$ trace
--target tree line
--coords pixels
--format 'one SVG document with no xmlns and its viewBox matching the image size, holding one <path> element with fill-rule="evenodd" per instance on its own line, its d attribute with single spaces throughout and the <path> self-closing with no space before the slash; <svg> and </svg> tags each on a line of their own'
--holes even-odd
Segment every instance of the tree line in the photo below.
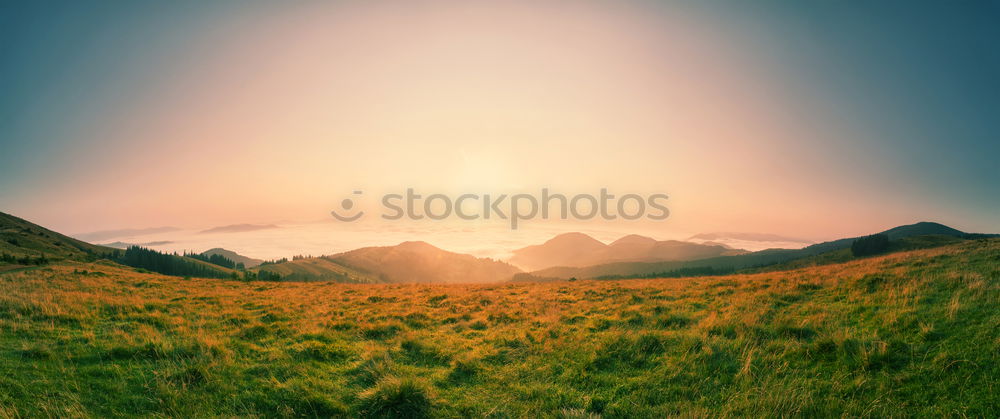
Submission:
<svg viewBox="0 0 1000 419">
<path fill-rule="evenodd" d="M 230 269 L 245 270 L 245 265 L 241 262 L 236 262 L 220 254 L 207 255 L 200 253 L 184 253 L 184 256 L 200 260 Z"/>
<path fill-rule="evenodd" d="M 233 276 L 233 279 L 240 279 L 244 281 L 280 281 L 282 277 L 278 273 L 262 270 L 255 272 L 249 271 L 243 271 L 243 277 L 241 278 Z M 236 271 L 232 274 L 236 276 Z"/>
<path fill-rule="evenodd" d="M 285 263 L 289 261 L 287 258 L 279 258 L 281 259 L 270 260 L 266 260 L 262 262 L 261 262 L 259 266 L 272 265 L 276 264 Z"/>
<path fill-rule="evenodd" d="M 122 264 L 167 275 L 191 277 L 200 277 L 229 279 L 247 281 L 280 281 L 282 277 L 278 273 L 262 270 L 258 272 L 247 271 L 242 263 L 236 263 L 221 255 L 194 257 L 194 259 L 208 262 L 223 267 L 233 266 L 234 271 L 229 273 L 186 259 L 176 253 L 165 253 L 137 246 L 129 246 L 121 257 L 114 260 Z M 192 254 L 185 253 L 184 256 L 193 257 Z"/>
<path fill-rule="evenodd" d="M 128 247 L 120 258 L 116 261 L 125 265 L 168 275 L 179 276 L 192 276 L 212 278 L 228 278 L 229 274 L 223 271 L 183 258 L 176 253 L 162 253 L 158 251 L 133 245 Z"/>
<path fill-rule="evenodd" d="M 888 251 L 890 246 L 890 241 L 888 235 L 881 233 L 873 235 L 858 238 L 852 242 L 851 251 L 854 256 L 859 257 L 874 255 Z"/>
<path fill-rule="evenodd" d="M 19 257 L 6 253 L 0 254 L 0 261 L 11 264 L 30 265 L 43 265 L 49 263 L 49 259 L 43 254 L 35 256 L 23 256 Z"/>
</svg>

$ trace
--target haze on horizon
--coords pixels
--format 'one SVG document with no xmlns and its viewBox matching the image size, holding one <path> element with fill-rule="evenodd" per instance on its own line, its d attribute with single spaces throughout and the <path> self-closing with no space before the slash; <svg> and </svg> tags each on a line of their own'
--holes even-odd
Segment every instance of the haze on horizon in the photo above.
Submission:
<svg viewBox="0 0 1000 419">
<path fill-rule="evenodd" d="M 869 233 L 922 220 L 937 221 L 965 231 L 1000 232 L 1000 172 L 997 168 L 1000 97 L 1000 52 L 996 5 L 910 5 L 906 7 L 786 4 L 754 7 L 701 2 L 554 1 L 474 1 L 294 3 L 236 2 L 82 5 L 0 5 L 0 148 L 0 209 L 65 233 L 162 226 L 204 229 L 227 224 L 323 221 L 355 189 L 374 195 L 414 187 L 434 194 L 536 192 L 544 187 L 566 193 L 594 193 L 604 186 L 619 193 L 668 193 L 671 217 L 662 223 L 594 223 L 591 228 L 634 232 L 659 238 L 715 231 L 763 232 L 819 240 Z"/>
</svg>

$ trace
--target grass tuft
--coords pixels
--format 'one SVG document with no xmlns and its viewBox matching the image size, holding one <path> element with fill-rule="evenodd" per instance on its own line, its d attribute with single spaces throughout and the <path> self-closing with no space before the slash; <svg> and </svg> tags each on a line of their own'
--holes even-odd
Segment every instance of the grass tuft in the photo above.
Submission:
<svg viewBox="0 0 1000 419">
<path fill-rule="evenodd" d="M 432 394 L 428 384 L 420 380 L 412 378 L 401 378 L 390 376 L 382 379 L 373 387 L 359 394 L 359 412 L 362 416 L 372 418 L 384 418 L 417 419 L 431 417 L 432 407 Z"/>
</svg>

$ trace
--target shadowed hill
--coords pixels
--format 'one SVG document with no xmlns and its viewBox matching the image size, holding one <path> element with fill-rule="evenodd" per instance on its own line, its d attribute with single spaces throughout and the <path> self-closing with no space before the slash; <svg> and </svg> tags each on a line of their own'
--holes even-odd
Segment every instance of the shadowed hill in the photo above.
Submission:
<svg viewBox="0 0 1000 419">
<path fill-rule="evenodd" d="M 53 231 L 9 214 L 0 212 L 0 252 L 15 256 L 34 256 L 43 255 L 50 259 L 62 259 L 85 260 L 92 259 L 96 257 L 113 257 L 121 254 L 122 250 L 88 243 Z"/>
<path fill-rule="evenodd" d="M 607 246 L 603 243 L 583 233 L 565 233 L 556 236 L 542 244 L 530 246 L 513 251 L 513 256 L 509 261 L 513 264 L 529 270 L 538 269 L 551 266 L 585 266 L 591 263 L 594 254 L 606 250 Z"/>
<path fill-rule="evenodd" d="M 98 259 L 106 259 L 129 266 L 161 273 L 183 276 L 189 275 L 221 278 L 231 276 L 234 271 L 202 261 L 174 254 L 162 253 L 132 245 L 127 249 L 120 249 L 87 243 L 61 234 L 8 214 L 0 213 L 0 254 L 13 262 L 6 266 L 26 265 L 28 260 L 20 260 L 21 257 L 30 257 L 32 264 L 43 264 L 51 260 L 59 260 L 92 261 Z"/>
<path fill-rule="evenodd" d="M 658 241 L 651 238 L 633 234 L 621 238 L 607 245 L 583 233 L 568 233 L 559 235 L 540 245 L 535 245 L 516 250 L 510 260 L 511 264 L 531 270 L 560 266 L 567 267 L 583 267 L 615 262 L 650 262 L 691 260 L 744 253 L 743 251 L 731 249 L 721 245 L 708 243 L 702 244 L 678 241 Z"/>
<path fill-rule="evenodd" d="M 450 252 L 443 250 L 424 242 L 412 241 L 393 246 L 368 247 L 328 256 L 304 258 L 261 265 L 257 269 L 281 274 L 283 280 L 294 281 L 327 281 L 353 283 L 474 283 L 499 282 L 507 280 L 520 271 L 511 265 L 495 260 Z"/>
<path fill-rule="evenodd" d="M 896 239 L 913 236 L 936 235 L 944 236 L 963 237 L 967 236 L 967 233 L 961 231 L 938 223 L 930 222 L 919 222 L 915 224 L 900 226 L 885 231 L 882 233 L 888 235 L 890 239 Z"/>
<path fill-rule="evenodd" d="M 505 281 L 520 270 L 506 263 L 487 258 L 479 258 L 469 255 L 449 252 L 420 241 L 403 242 L 396 246 L 363 248 L 327 257 L 326 259 L 351 267 L 379 275 L 383 282 L 404 283 L 408 282 L 427 283 L 437 282 L 450 283 L 483 283 Z"/>
<path fill-rule="evenodd" d="M 323 257 L 310 257 L 272 263 L 268 263 L 257 266 L 254 271 L 264 271 L 279 274 L 282 281 L 307 282 L 369 283 L 376 283 L 383 282 L 377 274 L 346 266 Z"/>
<path fill-rule="evenodd" d="M 799 249 L 770 249 L 738 255 L 703 258 L 697 260 L 652 262 L 628 262 L 606 263 L 583 267 L 564 266 L 538 270 L 531 272 L 531 276 L 542 278 L 572 278 L 640 277 L 657 275 L 672 276 L 684 276 L 729 273 L 742 269 L 764 267 L 793 261 L 805 258 L 811 258 L 815 261 L 823 259 L 816 256 L 848 249 L 857 237 L 852 237 L 816 244 Z M 997 236 L 989 234 L 970 234 L 934 222 L 921 222 L 915 224 L 900 226 L 881 232 L 897 243 L 894 249 L 901 250 L 923 247 L 930 247 L 973 238 Z M 848 258 L 842 254 L 828 258 L 839 262 Z M 929 237 L 923 240 L 916 240 L 915 237 Z M 909 239 L 904 243 L 900 242 L 905 239 Z"/>
</svg>

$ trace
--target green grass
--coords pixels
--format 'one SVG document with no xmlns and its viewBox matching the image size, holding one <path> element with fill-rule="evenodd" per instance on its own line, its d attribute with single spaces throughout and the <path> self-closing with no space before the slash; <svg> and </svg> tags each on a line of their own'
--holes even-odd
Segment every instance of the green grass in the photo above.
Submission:
<svg viewBox="0 0 1000 419">
<path fill-rule="evenodd" d="M 172 278 L 104 264 L 66 261 L 46 267 L 0 274 L 0 417 L 215 416 L 266 417 L 496 417 L 833 416 L 953 416 L 998 417 L 1000 405 L 1000 240 L 990 239 L 779 272 L 701 278 L 468 285 L 373 285 L 318 283 L 274 283 Z"/>
</svg>

